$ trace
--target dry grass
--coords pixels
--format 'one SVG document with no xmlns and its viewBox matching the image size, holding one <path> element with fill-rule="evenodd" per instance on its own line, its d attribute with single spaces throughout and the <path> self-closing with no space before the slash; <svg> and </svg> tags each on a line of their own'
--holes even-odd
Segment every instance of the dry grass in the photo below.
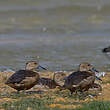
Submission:
<svg viewBox="0 0 110 110">
<path fill-rule="evenodd" d="M 12 75 L 14 73 L 9 72 L 5 73 L 4 72 L 0 73 L 0 110 L 11 110 L 14 105 L 14 110 L 22 110 L 20 109 L 29 110 L 36 110 L 37 107 L 37 110 L 43 110 L 43 109 L 47 110 L 52 109 L 50 110 L 55 110 L 76 109 L 74 110 L 78 109 L 80 110 L 82 108 L 83 110 L 83 106 L 87 103 L 98 101 L 105 102 L 103 101 L 109 102 L 110 100 L 110 83 L 108 83 L 110 80 L 110 73 L 109 73 L 103 78 L 102 86 L 103 90 L 102 91 L 102 95 L 91 98 L 90 97 L 86 97 L 84 96 L 83 98 L 79 96 L 75 96 L 73 95 L 71 96 L 69 91 L 67 90 L 59 91 L 59 89 L 58 88 L 54 89 L 47 89 L 47 91 L 45 91 L 45 88 L 40 88 L 34 87 L 27 91 L 43 91 L 40 93 L 24 94 L 26 93 L 15 94 L 16 91 L 13 89 L 4 84 L 8 77 Z M 41 76 L 48 78 L 53 78 L 53 73 L 51 72 L 47 72 L 45 73 L 41 73 Z M 96 109 L 99 110 L 104 110 L 102 109 Z M 99 102 L 98 104 L 100 105 Z M 68 72 L 67 74 L 69 74 Z"/>
</svg>

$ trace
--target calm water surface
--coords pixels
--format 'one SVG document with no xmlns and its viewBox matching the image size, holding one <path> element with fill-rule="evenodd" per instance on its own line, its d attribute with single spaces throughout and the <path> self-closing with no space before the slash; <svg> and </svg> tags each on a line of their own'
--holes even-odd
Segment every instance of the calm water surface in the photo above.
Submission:
<svg viewBox="0 0 110 110">
<path fill-rule="evenodd" d="M 25 67 L 25 63 L 30 60 L 34 60 L 38 59 L 41 65 L 48 68 L 50 71 L 61 70 L 68 70 L 77 69 L 78 64 L 84 61 L 90 62 L 95 65 L 95 67 L 102 71 L 110 71 L 110 54 L 104 55 L 100 50 L 105 47 L 110 45 L 110 0 L 52 0 L 5 0 L 0 0 L 0 70 L 2 71 L 7 69 L 11 69 L 16 70 Z"/>
</svg>

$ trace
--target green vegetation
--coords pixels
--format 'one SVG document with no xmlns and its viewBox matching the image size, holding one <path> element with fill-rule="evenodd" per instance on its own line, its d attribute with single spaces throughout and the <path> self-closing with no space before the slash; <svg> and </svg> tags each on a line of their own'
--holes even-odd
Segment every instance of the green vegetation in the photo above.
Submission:
<svg viewBox="0 0 110 110">
<path fill-rule="evenodd" d="M 4 109 L 5 108 L 7 110 L 25 110 L 29 107 L 33 109 L 31 110 L 45 110 L 46 109 L 44 101 L 41 100 L 36 98 L 25 98 L 25 99 L 15 102 L 10 103 L 6 103 L 2 105 Z"/>
<path fill-rule="evenodd" d="M 22 94 L 14 95 L 13 94 L 13 98 L 11 94 L 9 97 L 9 98 L 16 99 L 17 99 L 16 101 L 8 102 L 3 103 L 1 107 L 2 108 L 4 108 L 6 110 L 29 110 L 27 109 L 32 110 L 110 110 L 110 102 L 102 101 L 98 102 L 98 101 L 87 102 L 89 103 L 82 102 L 78 101 L 80 102 L 74 102 L 75 99 L 76 100 L 80 100 L 79 98 L 77 99 L 72 96 L 66 98 L 69 99 L 69 101 L 69 103 L 68 100 L 64 101 L 65 102 L 61 101 L 61 100 L 58 102 L 54 100 L 56 98 L 54 98 L 55 96 L 56 97 L 60 99 L 60 97 L 57 93 L 56 95 L 55 92 L 48 92 L 48 95 L 47 93 L 45 94 L 35 94 L 39 96 L 39 98 L 35 97 L 34 94 L 27 95 L 27 96 Z M 74 108 L 70 108 L 72 107 L 66 108 L 60 108 L 67 105 L 68 107 L 68 105 L 72 105 L 72 104 L 76 106 L 80 104 L 81 106 L 82 107 Z M 54 104 L 52 105 L 57 104 L 55 105 L 60 104 L 61 107 L 56 106 L 54 107 L 52 107 L 48 106 Z M 61 98 L 65 98 L 64 94 L 61 95 L 64 97 Z M 54 93 L 54 96 L 53 98 L 52 96 L 53 96 Z M 70 100 L 72 100 L 74 101 L 70 101 Z"/>
<path fill-rule="evenodd" d="M 11 103 L 6 103 L 1 106 L 7 110 L 26 110 L 28 107 L 32 109 L 33 110 L 64 110 L 66 109 L 61 109 L 57 107 L 55 108 L 50 108 L 46 106 L 50 103 L 46 103 L 46 100 L 39 99 L 35 98 L 25 98 L 27 99 L 23 99 L 23 100 Z M 74 110 L 110 110 L 110 102 L 92 102 L 88 104 L 84 104 L 85 106 L 81 108 L 73 109 Z M 71 107 L 70 110 L 72 110 Z"/>
<path fill-rule="evenodd" d="M 83 107 L 79 109 L 74 109 L 77 110 L 110 110 L 110 102 L 103 102 L 105 101 L 99 102 L 96 101 L 92 102 L 88 104 L 88 103 L 84 105 L 86 106 L 83 106 Z"/>
<path fill-rule="evenodd" d="M 106 80 L 108 81 L 103 81 L 102 84 L 106 84 L 110 83 L 110 80 Z"/>
</svg>

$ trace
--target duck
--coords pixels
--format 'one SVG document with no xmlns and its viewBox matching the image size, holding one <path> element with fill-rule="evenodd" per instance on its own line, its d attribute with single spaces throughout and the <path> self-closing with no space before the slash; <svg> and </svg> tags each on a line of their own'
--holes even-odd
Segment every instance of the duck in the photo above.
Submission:
<svg viewBox="0 0 110 110">
<path fill-rule="evenodd" d="M 34 70 L 41 68 L 45 70 L 47 69 L 39 65 L 40 64 L 36 61 L 28 61 L 26 64 L 25 69 L 23 70 L 19 70 L 17 71 L 13 74 L 8 79 L 5 83 L 6 85 L 11 86 L 9 87 L 16 89 L 19 94 L 19 91 L 23 90 L 27 90 L 30 89 L 35 85 L 37 84 L 40 79 L 40 77 L 39 73 Z"/>
<path fill-rule="evenodd" d="M 67 73 L 62 71 L 56 71 L 58 72 L 54 72 L 53 77 L 54 82 L 58 85 L 56 86 L 62 87 L 64 84 L 65 80 L 67 76 Z"/>
<path fill-rule="evenodd" d="M 64 84 L 65 79 L 67 75 L 66 74 L 65 72 L 61 71 L 55 71 L 52 76 L 54 76 L 52 78 L 40 77 L 39 83 L 36 85 L 40 85 L 46 87 L 44 88 L 55 89 L 57 86 L 59 88 L 63 86 Z"/>
<path fill-rule="evenodd" d="M 55 89 L 56 87 L 61 88 L 59 87 L 63 86 L 65 77 L 66 77 L 66 73 L 62 71 L 57 71 L 53 73 L 53 78 L 40 77 L 39 83 L 36 85 L 40 85 L 46 87 L 44 88 Z"/>
<path fill-rule="evenodd" d="M 38 85 L 42 85 L 43 86 L 46 88 L 46 87 L 50 89 L 53 89 L 57 87 L 58 86 L 59 86 L 53 79 L 49 78 L 41 77 L 39 81 Z"/>
<path fill-rule="evenodd" d="M 107 53 L 110 52 L 110 46 L 108 47 L 107 47 L 103 49 L 102 50 L 103 53 Z"/>
<path fill-rule="evenodd" d="M 98 72 L 92 65 L 87 62 L 84 62 L 80 64 L 79 67 L 78 71 L 72 73 L 66 78 L 63 87 L 62 85 L 63 90 L 65 87 L 65 89 L 69 89 L 72 95 L 74 91 L 76 94 L 78 91 L 82 92 L 90 90 L 88 89 L 94 87 L 95 87 L 96 83 L 94 86 L 95 79 L 102 80 L 96 76 L 95 77 L 95 72 Z"/>
</svg>

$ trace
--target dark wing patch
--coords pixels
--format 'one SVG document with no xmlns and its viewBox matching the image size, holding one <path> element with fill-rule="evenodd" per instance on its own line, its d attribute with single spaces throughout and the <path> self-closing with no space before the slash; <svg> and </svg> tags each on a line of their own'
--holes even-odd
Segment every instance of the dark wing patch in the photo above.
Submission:
<svg viewBox="0 0 110 110">
<path fill-rule="evenodd" d="M 53 87 L 54 89 L 57 85 L 54 80 L 47 78 L 40 78 L 39 83 L 40 84 L 46 86 L 47 86 L 52 89 Z"/>
<path fill-rule="evenodd" d="M 23 79 L 24 81 L 25 77 L 31 77 L 36 75 L 36 73 L 31 71 L 24 70 L 20 70 L 16 72 L 7 80 L 6 84 L 11 83 L 20 83 Z"/>
<path fill-rule="evenodd" d="M 72 85 L 76 85 L 82 81 L 83 80 L 90 76 L 94 75 L 88 72 L 84 71 L 80 72 L 82 71 L 78 71 L 76 72 L 75 72 L 68 76 L 65 82 L 66 83 Z"/>
</svg>

